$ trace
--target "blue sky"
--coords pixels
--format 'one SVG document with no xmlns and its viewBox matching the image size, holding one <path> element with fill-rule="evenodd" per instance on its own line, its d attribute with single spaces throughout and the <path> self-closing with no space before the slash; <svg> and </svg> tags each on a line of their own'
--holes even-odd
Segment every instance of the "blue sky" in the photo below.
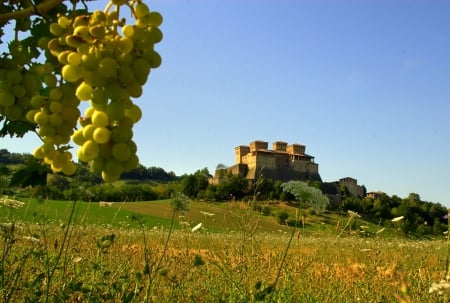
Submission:
<svg viewBox="0 0 450 303">
<path fill-rule="evenodd" d="M 213 173 L 217 164 L 234 165 L 234 147 L 258 140 L 270 142 L 279 141 L 304 144 L 308 154 L 314 156 L 323 181 L 334 181 L 344 177 L 353 177 L 369 191 L 382 191 L 405 198 L 411 192 L 417 193 L 425 200 L 450 205 L 450 17 L 450 1 L 320 0 L 176 0 L 156 0 L 146 2 L 164 15 L 164 39 L 157 48 L 163 58 L 163 65 L 152 72 L 142 97 L 136 101 L 143 109 L 144 117 L 136 126 L 134 139 L 138 144 L 141 163 L 146 166 L 158 166 L 179 175 L 207 167 Z M 1 139 L 10 151 L 29 152 L 40 142 L 28 135 L 24 140 Z"/>
</svg>

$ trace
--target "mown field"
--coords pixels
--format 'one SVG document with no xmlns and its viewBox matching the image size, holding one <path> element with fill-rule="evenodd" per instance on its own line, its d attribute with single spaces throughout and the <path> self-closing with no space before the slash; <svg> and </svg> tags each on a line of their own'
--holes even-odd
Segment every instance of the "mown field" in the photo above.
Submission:
<svg viewBox="0 0 450 303">
<path fill-rule="evenodd" d="M 369 234 L 347 228 L 348 217 L 330 214 L 306 216 L 305 226 L 295 229 L 279 224 L 273 216 L 262 216 L 243 204 L 210 204 L 199 202 L 191 203 L 189 212 L 177 213 L 171 226 L 172 208 L 168 201 L 129 203 L 115 203 L 110 207 L 100 207 L 98 203 L 74 203 L 58 201 L 29 201 L 17 209 L 1 207 L 0 297 L 2 302 L 447 302 L 445 297 L 429 292 L 431 285 L 443 279 L 446 272 L 447 244 L 445 239 L 421 240 L 409 240 L 396 235 L 395 230 Z M 365 229 L 377 231 L 377 226 L 366 224 Z M 201 222 L 201 227 L 192 231 Z"/>
</svg>

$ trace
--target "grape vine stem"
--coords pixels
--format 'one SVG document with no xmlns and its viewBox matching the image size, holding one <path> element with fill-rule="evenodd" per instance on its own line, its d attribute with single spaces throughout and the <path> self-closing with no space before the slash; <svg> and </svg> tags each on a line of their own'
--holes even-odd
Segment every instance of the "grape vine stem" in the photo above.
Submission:
<svg viewBox="0 0 450 303">
<path fill-rule="evenodd" d="M 39 14 L 43 14 L 49 11 L 61 3 L 62 3 L 63 0 L 46 0 L 34 6 L 29 7 L 19 10 L 0 14 L 0 24 L 3 24 L 10 20 L 24 18 L 32 16 L 30 15 Z"/>
</svg>

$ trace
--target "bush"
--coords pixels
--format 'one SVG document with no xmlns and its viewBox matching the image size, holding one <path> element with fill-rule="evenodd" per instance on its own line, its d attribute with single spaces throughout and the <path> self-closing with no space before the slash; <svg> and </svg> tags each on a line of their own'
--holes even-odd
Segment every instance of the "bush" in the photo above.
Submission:
<svg viewBox="0 0 450 303">
<path fill-rule="evenodd" d="M 277 216 L 278 220 L 279 223 L 282 224 L 286 224 L 286 221 L 289 217 L 289 215 L 287 211 L 283 210 L 281 211 L 279 211 Z"/>
<path fill-rule="evenodd" d="M 261 211 L 262 215 L 266 216 L 270 216 L 272 212 L 271 208 L 268 206 L 263 206 Z"/>
</svg>

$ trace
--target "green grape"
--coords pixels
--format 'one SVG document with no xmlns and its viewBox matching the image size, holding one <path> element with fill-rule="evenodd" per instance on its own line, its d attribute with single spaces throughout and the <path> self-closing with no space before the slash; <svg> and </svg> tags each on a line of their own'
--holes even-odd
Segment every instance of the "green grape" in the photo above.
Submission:
<svg viewBox="0 0 450 303">
<path fill-rule="evenodd" d="M 161 25 L 163 21 L 163 17 L 162 16 L 159 12 L 153 11 L 154 12 L 150 12 L 148 16 L 148 21 L 149 25 L 158 27 L 159 26 Z"/>
<path fill-rule="evenodd" d="M 34 118 L 34 116 L 40 111 L 38 110 L 29 110 L 26 114 L 26 116 L 25 117 L 28 122 L 35 123 Z"/>
<path fill-rule="evenodd" d="M 150 13 L 150 11 L 148 7 L 145 3 L 139 2 L 138 2 L 135 7 L 134 9 L 135 11 L 135 17 L 138 19 L 140 19 L 144 17 Z"/>
<path fill-rule="evenodd" d="M 50 111 L 53 113 L 61 113 L 63 109 L 63 104 L 61 102 L 57 101 L 52 101 L 49 106 Z"/>
<path fill-rule="evenodd" d="M 157 27 L 151 26 L 148 33 L 149 40 L 150 38 L 151 43 L 155 44 L 158 43 L 163 39 L 163 35 L 161 30 Z"/>
<path fill-rule="evenodd" d="M 117 160 L 123 162 L 128 160 L 132 153 L 130 148 L 127 143 L 121 142 L 114 144 L 112 148 L 112 156 Z"/>
<path fill-rule="evenodd" d="M 63 164 L 62 169 L 62 173 L 68 176 L 74 175 L 77 169 L 77 167 L 74 162 L 70 161 L 67 161 L 67 162 Z"/>
<path fill-rule="evenodd" d="M 62 76 L 66 81 L 71 82 L 75 82 L 79 80 L 81 78 L 82 74 L 81 68 L 78 66 L 71 65 L 67 64 L 69 65 L 64 65 L 64 67 L 62 69 Z"/>
<path fill-rule="evenodd" d="M 116 78 L 117 76 L 118 63 L 112 58 L 107 57 L 100 60 L 98 68 L 98 72 L 103 76 L 107 78 Z"/>
<path fill-rule="evenodd" d="M 109 142 L 107 142 L 105 143 L 100 145 L 100 150 L 99 157 L 101 157 L 104 159 L 111 159 L 112 157 L 112 149 L 113 143 Z"/>
<path fill-rule="evenodd" d="M 103 170 L 101 173 L 102 178 L 104 182 L 108 183 L 112 183 L 119 180 L 120 176 L 120 174 L 113 174 L 106 172 L 108 171 Z"/>
<path fill-rule="evenodd" d="M 95 142 L 92 140 L 88 140 L 82 145 L 81 149 L 83 150 L 83 154 L 86 160 L 91 160 L 97 157 L 99 153 L 99 144 Z"/>
<path fill-rule="evenodd" d="M 63 96 L 63 90 L 59 87 L 53 87 L 55 88 L 51 88 L 49 94 L 49 99 L 52 100 L 60 100 Z"/>
<path fill-rule="evenodd" d="M 128 160 L 127 160 L 123 163 L 124 171 L 127 172 L 132 170 L 138 168 L 139 164 L 139 158 L 134 154 L 132 154 Z"/>
<path fill-rule="evenodd" d="M 122 32 L 124 36 L 129 38 L 133 36 L 134 34 L 134 27 L 131 25 L 127 24 L 122 27 Z"/>
<path fill-rule="evenodd" d="M 111 100 L 113 102 L 119 102 L 123 99 L 126 94 L 125 88 L 121 85 L 119 81 L 112 81 L 106 85 L 105 91 L 107 98 Z"/>
<path fill-rule="evenodd" d="M 133 136 L 133 132 L 131 128 L 123 127 L 119 126 L 115 126 L 111 131 L 111 141 L 116 143 L 123 142 L 128 142 Z"/>
<path fill-rule="evenodd" d="M 136 154 L 137 150 L 137 146 L 135 142 L 132 140 L 128 141 L 127 143 L 129 146 L 132 153 L 132 154 Z"/>
<path fill-rule="evenodd" d="M 50 33 L 54 35 L 55 36 L 59 37 L 59 36 L 63 35 L 64 31 L 64 29 L 60 24 L 56 23 L 51 23 L 49 27 Z"/>
<path fill-rule="evenodd" d="M 109 119 L 107 113 L 106 113 L 102 111 L 95 110 L 91 117 L 92 124 L 98 127 L 106 127 L 109 123 Z"/>
<path fill-rule="evenodd" d="M 162 61 L 161 57 L 158 52 L 157 52 L 153 50 L 144 50 L 142 56 L 143 54 L 143 57 L 149 64 L 151 68 L 157 68 L 161 65 Z"/>
<path fill-rule="evenodd" d="M 78 99 L 82 101 L 88 100 L 92 97 L 91 96 L 93 90 L 92 86 L 85 82 L 82 82 L 78 87 L 76 90 L 75 94 Z"/>
<path fill-rule="evenodd" d="M 130 38 L 126 37 L 121 37 L 118 41 L 117 45 L 117 49 L 120 53 L 125 54 L 126 54 L 132 51 L 133 49 L 133 42 Z"/>
<path fill-rule="evenodd" d="M 87 141 L 84 136 L 83 133 L 83 129 L 77 129 L 72 135 L 72 141 L 79 146 L 81 146 Z"/>
<path fill-rule="evenodd" d="M 9 106 L 5 107 L 5 114 L 7 118 L 11 121 L 16 121 L 20 119 L 22 115 L 22 109 L 20 106 L 16 105 L 11 105 L 13 106 Z"/>
<path fill-rule="evenodd" d="M 40 124 L 39 126 L 39 130 L 38 131 L 39 135 L 46 137 L 51 137 L 55 136 L 56 132 L 55 128 L 48 123 L 44 124 Z"/>
<path fill-rule="evenodd" d="M 44 77 L 44 82 L 47 86 L 48 87 L 56 87 L 57 81 L 57 79 L 55 75 L 51 74 L 46 74 Z"/>
<path fill-rule="evenodd" d="M 49 115 L 49 124 L 55 127 L 58 127 L 62 125 L 64 121 L 63 120 L 62 116 L 58 113 L 51 113 L 53 114 Z"/>
<path fill-rule="evenodd" d="M 44 112 L 43 111 L 38 111 L 34 117 L 34 121 L 36 124 L 43 125 L 47 124 L 49 120 L 49 116 Z"/>
<path fill-rule="evenodd" d="M 93 139 L 96 143 L 101 144 L 107 143 L 110 139 L 110 131 L 105 127 L 98 127 L 94 130 L 93 135 Z"/>
<path fill-rule="evenodd" d="M 71 23 L 70 19 L 65 16 L 60 16 L 58 19 L 58 24 L 61 28 L 65 29 L 70 26 Z"/>
<path fill-rule="evenodd" d="M 6 107 L 12 106 L 15 102 L 15 98 L 14 95 L 7 91 L 1 90 L 0 93 L 0 105 L 2 105 Z"/>
<path fill-rule="evenodd" d="M 104 169 L 105 165 L 105 159 L 101 157 L 97 157 L 89 162 L 90 167 L 93 172 L 99 173 Z"/>
<path fill-rule="evenodd" d="M 142 94 L 143 93 L 142 86 L 139 84 L 135 82 L 131 83 L 129 83 L 127 87 L 127 91 L 130 96 L 134 98 L 139 98 Z"/>
<path fill-rule="evenodd" d="M 70 123 L 70 127 L 74 127 L 76 124 L 77 120 L 80 116 L 80 112 L 78 108 L 76 107 L 64 107 L 61 112 L 61 117 L 62 115 L 63 120 Z"/>
<path fill-rule="evenodd" d="M 96 128 L 96 126 L 90 124 L 82 128 L 83 137 L 87 140 L 91 140 L 93 137 L 93 133 Z"/>
<path fill-rule="evenodd" d="M 89 33 L 92 37 L 97 38 L 101 38 L 105 37 L 106 31 L 104 26 L 100 24 L 99 24 L 97 25 L 96 25 L 89 27 Z"/>
<path fill-rule="evenodd" d="M 90 38 L 89 27 L 85 25 L 80 25 L 78 26 L 74 26 L 74 28 L 73 35 L 78 37 L 86 41 L 90 40 Z"/>
<path fill-rule="evenodd" d="M 18 84 L 22 82 L 22 76 L 21 72 L 20 72 L 16 70 L 9 70 L 6 74 L 6 78 L 9 83 L 13 85 L 16 84 Z"/>
<path fill-rule="evenodd" d="M 88 162 L 89 160 L 84 154 L 82 147 L 81 149 L 80 147 L 77 151 L 77 157 L 79 161 L 84 162 Z"/>
<path fill-rule="evenodd" d="M 122 103 L 120 102 L 111 102 L 107 107 L 106 112 L 110 120 L 110 121 L 121 120 L 125 115 L 125 109 Z"/>
<path fill-rule="evenodd" d="M 142 112 L 139 106 L 132 104 L 134 105 L 129 108 L 125 109 L 125 116 L 129 118 L 134 122 L 132 123 L 136 123 L 140 120 L 142 116 Z"/>
<path fill-rule="evenodd" d="M 148 78 L 148 76 L 150 72 L 150 64 L 145 59 L 141 58 L 138 58 L 133 61 L 132 66 L 133 72 L 134 70 L 134 75 L 136 80 L 140 85 L 144 85 L 146 82 Z"/>
<path fill-rule="evenodd" d="M 72 52 L 68 50 L 63 50 L 65 51 L 60 52 L 57 57 L 59 63 L 64 65 L 69 64 L 68 59 L 69 54 Z"/>
<path fill-rule="evenodd" d="M 98 67 L 99 61 L 97 57 L 94 54 L 90 53 L 86 53 L 88 54 L 83 54 L 81 57 L 81 64 L 82 68 L 91 71 L 95 71 Z"/>
<path fill-rule="evenodd" d="M 134 73 L 130 66 L 125 65 L 121 65 L 118 71 L 118 77 L 120 82 L 124 85 L 130 85 L 134 83 L 135 83 Z"/>
<path fill-rule="evenodd" d="M 24 74 L 22 80 L 22 84 L 25 89 L 26 93 L 27 96 L 32 97 L 36 94 L 41 85 L 35 75 L 29 72 L 25 73 Z"/>
<path fill-rule="evenodd" d="M 35 158 L 39 160 L 45 159 L 44 158 L 44 151 L 42 147 L 40 146 L 36 148 L 35 148 L 33 152 L 34 159 Z"/>
<path fill-rule="evenodd" d="M 97 87 L 93 89 L 91 96 L 91 100 L 93 103 L 106 106 L 108 102 L 108 100 L 105 94 L 105 91 L 101 88 Z"/>
<path fill-rule="evenodd" d="M 106 163 L 103 171 L 109 175 L 112 175 L 121 176 L 119 175 L 123 173 L 123 165 L 120 161 L 113 159 L 109 159 Z"/>
<path fill-rule="evenodd" d="M 79 53 L 75 52 L 70 52 L 68 56 L 67 57 L 68 64 L 77 66 L 81 64 L 82 60 L 81 55 Z"/>
</svg>

